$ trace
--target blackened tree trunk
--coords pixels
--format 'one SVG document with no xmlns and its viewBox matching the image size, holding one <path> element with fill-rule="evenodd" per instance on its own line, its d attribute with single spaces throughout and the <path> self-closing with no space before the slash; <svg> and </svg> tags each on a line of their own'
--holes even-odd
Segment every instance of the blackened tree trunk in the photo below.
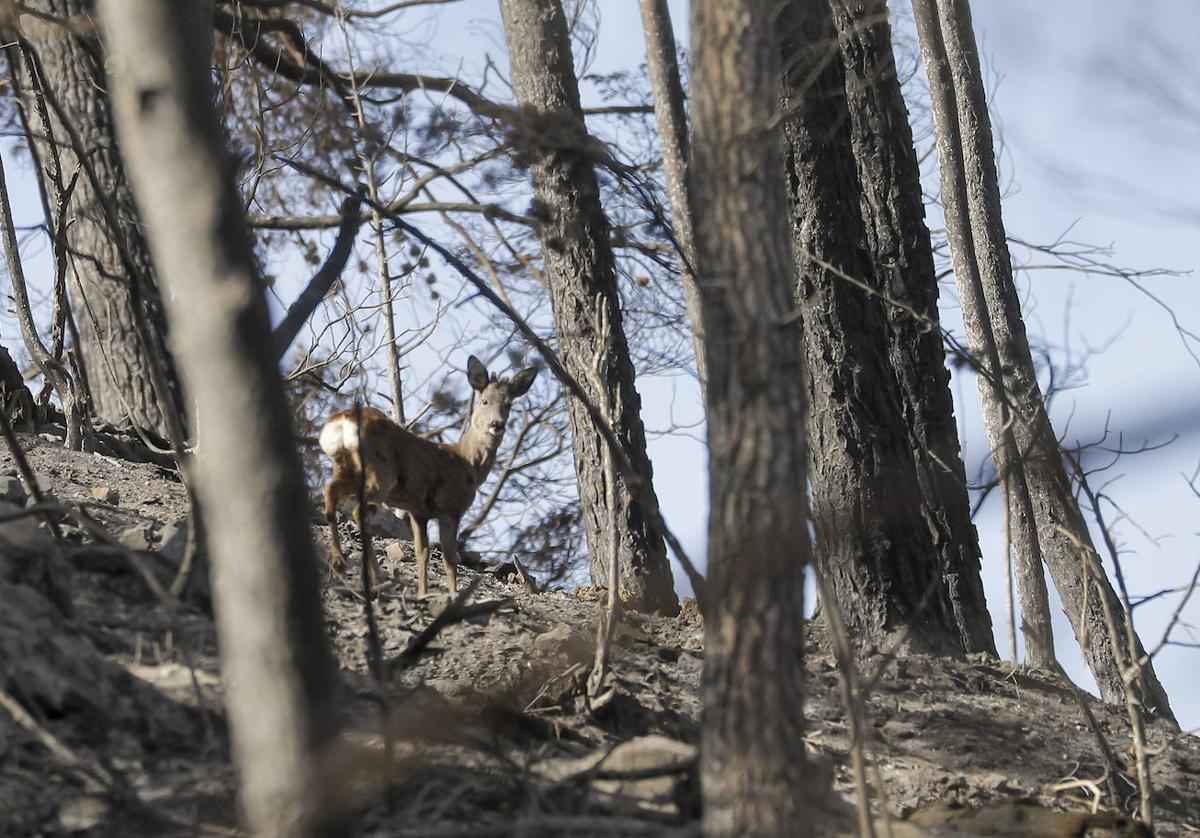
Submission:
<svg viewBox="0 0 1200 838">
<path fill-rule="evenodd" d="M 684 294 L 693 335 L 698 375 L 703 389 L 707 379 L 707 366 L 705 357 L 703 317 L 693 273 L 696 258 L 691 204 L 688 193 L 688 167 L 689 147 L 688 126 L 684 95 L 676 54 L 676 44 L 667 0 L 639 0 L 646 41 L 647 63 L 654 100 L 654 108 L 663 160 L 663 170 L 671 212 L 671 224 L 680 258 Z"/>
<path fill-rule="evenodd" d="M 697 280 L 703 311 L 709 374 L 706 398 L 710 460 L 710 498 L 701 761 L 704 831 L 708 836 L 813 835 L 803 733 L 803 578 L 812 554 L 807 530 L 804 355 L 799 323 L 784 323 L 792 304 L 793 269 L 789 246 L 784 170 L 777 127 L 779 63 L 770 5 L 756 0 L 695 0 L 692 5 L 692 107 L 694 138 L 691 174 L 697 249 Z"/>
<path fill-rule="evenodd" d="M 70 286 L 81 344 L 78 349 L 84 362 L 96 419 L 118 425 L 130 423 L 167 439 L 172 435 L 162 398 L 178 398 L 173 392 L 156 393 L 150 353 L 158 353 L 161 372 L 170 380 L 164 335 L 165 322 L 157 296 L 152 265 L 116 142 L 111 106 L 106 89 L 103 52 L 94 26 L 94 0 L 30 0 L 27 6 L 55 23 L 24 15 L 25 34 L 45 76 L 40 81 L 85 148 L 103 193 L 119 218 L 120 231 L 114 230 L 102 204 L 102 197 L 88 177 L 80 175 L 70 204 L 71 220 L 65 227 L 70 259 Z M 38 108 L 30 106 L 30 112 L 40 159 L 50 159 L 44 137 L 52 137 L 58 145 L 64 180 L 74 172 L 79 161 L 70 134 L 55 106 L 46 109 L 50 124 L 46 127 Z M 26 97 L 35 79 L 25 78 Z M 54 185 L 47 183 L 47 191 L 53 196 Z"/>
<path fill-rule="evenodd" d="M 981 385 L 990 440 L 1002 475 L 1023 482 L 1041 557 L 1046 562 L 1085 657 L 1106 702 L 1125 702 L 1125 681 L 1118 651 L 1112 648 L 1105 623 L 1106 609 L 1116 617 L 1119 638 L 1127 636 L 1126 613 L 1102 569 L 1077 501 L 1046 409 L 1029 349 L 1003 223 L 990 120 L 968 3 L 963 0 L 912 0 L 932 96 L 951 250 L 972 352 L 987 363 L 981 374 L 992 386 Z M 1166 695 L 1137 637 L 1128 657 L 1143 664 L 1140 677 L 1131 681 L 1142 707 L 1151 714 L 1174 721 Z"/>
<path fill-rule="evenodd" d="M 597 357 L 608 393 L 619 393 L 620 411 L 612 424 L 640 478 L 649 484 L 652 478 L 632 361 L 623 328 L 615 262 L 609 239 L 609 223 L 602 209 L 594 163 L 600 147 L 586 132 L 574 70 L 567 25 L 560 0 L 500 0 L 509 51 L 512 84 L 520 106 L 517 116 L 520 153 L 530 162 L 543 248 L 543 258 L 559 340 L 559 351 L 566 369 L 588 389 L 594 404 L 607 404 L 605 394 L 596 390 L 595 361 Z M 678 608 L 663 537 L 654 518 L 622 482 L 615 494 L 619 504 L 620 575 L 632 608 L 674 614 Z M 582 405 L 572 397 L 570 405 L 575 463 L 594 583 L 603 586 L 608 578 L 607 550 L 610 515 L 606 502 L 603 441 Z M 600 333 L 600 305 L 607 314 L 607 334 Z"/>
<path fill-rule="evenodd" d="M 322 819 L 321 755 L 336 725 L 332 704 L 333 671 L 319 598 L 317 564 L 305 518 L 309 505 L 290 417 L 276 363 L 266 301 L 215 112 L 204 32 L 211 31 L 212 2 L 165 0 L 104 0 L 103 21 L 112 52 L 112 86 L 126 160 L 146 222 L 155 263 L 170 283 L 167 299 L 174 339 L 201 433 L 195 465 L 195 483 L 209 547 L 225 695 L 245 827 L 255 835 L 311 835 Z"/>
<path fill-rule="evenodd" d="M 886 0 L 828 0 L 837 27 L 844 70 L 850 130 L 861 189 L 860 203 L 875 280 L 891 303 L 885 303 L 888 355 L 899 386 L 901 406 L 919 481 L 922 517 L 941 559 L 947 592 L 965 651 L 997 654 L 980 573 L 981 555 L 976 531 L 973 525 L 938 314 L 938 288 L 929 230 L 926 225 L 919 165 L 894 56 Z"/>
<path fill-rule="evenodd" d="M 963 649 L 942 576 L 941 558 L 920 512 L 921 493 L 903 418 L 897 384 L 888 359 L 883 305 L 869 290 L 876 287 L 870 255 L 866 251 L 857 172 L 849 135 L 844 80 L 831 13 L 825 0 L 787 0 L 779 16 L 785 149 L 790 187 L 792 240 L 797 272 L 796 299 L 803 324 L 809 391 L 810 478 L 818 560 L 837 598 L 852 638 L 859 644 L 881 644 L 893 637 L 925 652 L 952 653 Z"/>
</svg>

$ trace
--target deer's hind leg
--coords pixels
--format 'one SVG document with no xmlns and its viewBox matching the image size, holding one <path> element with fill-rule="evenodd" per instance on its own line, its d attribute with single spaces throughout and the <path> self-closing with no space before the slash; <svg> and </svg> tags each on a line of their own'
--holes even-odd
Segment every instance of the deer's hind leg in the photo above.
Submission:
<svg viewBox="0 0 1200 838">
<path fill-rule="evenodd" d="M 353 500 L 353 517 L 363 541 L 363 549 L 368 558 L 367 571 L 371 587 L 377 587 L 383 578 L 373 549 L 368 552 L 366 541 L 367 525 L 365 519 L 365 515 L 374 511 L 394 485 L 394 470 L 384 461 L 380 459 L 372 467 L 367 469 L 364 475 L 356 470 L 352 477 L 352 486 L 350 493 Z"/>
<path fill-rule="evenodd" d="M 345 561 L 340 542 L 340 537 L 337 525 L 337 509 L 341 502 L 352 494 L 357 484 L 356 470 L 347 469 L 343 462 L 336 462 L 332 477 L 325 489 L 325 515 L 330 531 L 331 545 L 330 564 L 334 571 L 340 575 L 344 570 Z"/>
<path fill-rule="evenodd" d="M 417 597 L 422 598 L 427 595 L 427 578 L 429 554 L 429 544 L 427 528 L 428 520 L 410 513 L 409 517 L 413 538 L 413 543 L 418 572 L 418 588 Z"/>
</svg>

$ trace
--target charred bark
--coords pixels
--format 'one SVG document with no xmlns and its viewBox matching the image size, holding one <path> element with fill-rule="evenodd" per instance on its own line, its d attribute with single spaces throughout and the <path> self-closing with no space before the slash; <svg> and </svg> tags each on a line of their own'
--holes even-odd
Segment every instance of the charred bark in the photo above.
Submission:
<svg viewBox="0 0 1200 838">
<path fill-rule="evenodd" d="M 990 119 L 968 3 L 963 0 L 912 0 L 932 96 L 950 244 L 971 350 L 984 363 L 980 376 L 989 436 L 1002 478 L 1014 480 L 1035 533 L 1032 540 L 1039 552 L 1025 562 L 1040 574 L 1037 556 L 1046 562 L 1084 656 L 1106 702 L 1125 703 L 1125 687 L 1120 655 L 1110 644 L 1104 617 L 1106 608 L 1117 618 L 1117 636 L 1126 637 L 1128 616 L 1103 570 L 1071 485 L 1037 379 L 1024 326 L 1003 222 Z M 1168 699 L 1137 637 L 1128 657 L 1142 663 L 1141 676 L 1132 683 L 1146 712 L 1174 722 Z"/>
<path fill-rule="evenodd" d="M 586 132 L 565 17 L 559 0 L 500 0 L 509 52 L 512 82 L 519 104 L 514 130 L 521 157 L 531 168 L 545 266 L 563 365 L 583 385 L 594 404 L 609 403 L 606 394 L 595 391 L 599 379 L 610 393 L 619 393 L 620 411 L 612 425 L 640 479 L 649 485 L 652 479 L 632 361 L 624 332 L 614 256 L 609 241 L 609 223 L 601 206 L 595 164 L 603 150 Z M 653 516 L 629 490 L 623 477 L 617 487 L 621 574 L 631 608 L 673 614 L 679 609 L 662 534 Z M 608 578 L 606 552 L 610 514 L 606 504 L 603 440 L 579 399 L 570 398 L 574 457 L 594 583 L 603 586 Z M 597 326 L 607 319 L 607 340 Z M 597 356 L 602 375 L 592 373 Z"/>
<path fill-rule="evenodd" d="M 926 225 L 919 165 L 894 56 L 886 0 L 828 0 L 837 29 L 844 69 L 850 132 L 861 190 L 860 203 L 876 283 L 889 302 L 885 303 L 888 357 L 899 387 L 901 407 L 920 486 L 920 510 L 940 557 L 949 600 L 965 651 L 997 654 L 980 573 L 981 553 L 971 513 L 938 314 L 938 288 L 929 230 Z"/>
<path fill-rule="evenodd" d="M 710 458 L 709 581 L 705 609 L 704 711 L 700 768 L 705 835 L 812 835 L 815 827 L 809 810 L 803 716 L 803 578 L 812 556 L 807 527 L 804 356 L 800 325 L 785 318 L 792 307 L 793 266 L 789 248 L 784 170 L 778 131 L 774 126 L 779 90 L 778 48 L 768 4 L 749 0 L 695 0 L 692 7 L 693 153 L 691 172 L 698 256 L 697 279 L 704 320 L 709 375 L 706 396 Z"/>
<path fill-rule="evenodd" d="M 963 648 L 942 578 L 941 559 L 918 507 L 921 494 L 886 346 L 887 327 L 869 252 L 860 209 L 860 189 L 849 133 L 843 69 L 837 54 L 837 39 L 828 5 L 822 0 L 788 0 L 779 15 L 784 145 L 789 179 L 792 240 L 797 275 L 796 296 L 806 347 L 810 473 L 818 561 L 838 600 L 851 636 L 859 644 L 881 644 L 895 638 L 926 652 L 953 653 Z"/>
<path fill-rule="evenodd" d="M 162 371 L 170 381 L 174 376 L 166 349 L 165 324 L 148 250 L 119 152 L 104 72 L 104 58 L 94 19 L 94 0 L 31 0 L 25 5 L 40 16 L 23 15 L 25 38 L 37 57 L 42 79 L 23 78 L 25 96 L 39 82 L 56 107 L 26 109 L 33 115 L 34 142 L 43 161 L 50 157 L 47 142 L 56 142 L 65 179 L 81 164 L 70 137 L 76 133 L 97 178 L 102 195 L 88 177 L 80 176 L 70 206 L 71 224 L 61 224 L 70 258 L 70 288 L 79 331 L 80 347 L 96 418 L 116 425 L 132 424 L 168 440 L 171 436 L 167 412 L 179 405 L 165 406 L 155 388 L 153 362 L 169 367 Z M 115 211 L 120 229 L 115 229 L 102 204 L 106 199 Z M 165 397 L 178 400 L 177 392 Z"/>
</svg>

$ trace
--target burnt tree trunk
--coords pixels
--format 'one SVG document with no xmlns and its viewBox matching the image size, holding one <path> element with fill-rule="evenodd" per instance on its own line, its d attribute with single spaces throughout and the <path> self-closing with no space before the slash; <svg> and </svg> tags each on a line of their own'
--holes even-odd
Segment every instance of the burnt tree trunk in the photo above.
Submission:
<svg viewBox="0 0 1200 838">
<path fill-rule="evenodd" d="M 956 174 L 963 171 L 963 152 L 958 135 L 958 119 L 948 64 L 926 64 L 931 76 L 931 95 L 939 144 L 946 223 L 968 342 L 977 374 L 984 416 L 1006 506 L 1006 536 L 1014 566 L 1023 619 L 1021 625 L 1025 641 L 1027 663 L 1040 668 L 1056 668 L 1051 616 L 1032 501 L 1024 463 L 1014 431 L 1010 401 L 1006 397 L 999 346 L 986 305 L 978 266 L 971 255 L 974 247 L 967 208 L 966 183 Z M 918 15 L 924 45 L 932 37 L 941 43 L 934 10 L 932 24 Z"/>
<path fill-rule="evenodd" d="M 663 170 L 671 212 L 671 225 L 680 258 L 683 289 L 693 335 L 698 375 L 703 389 L 707 379 L 707 366 L 705 358 L 703 317 L 693 273 L 696 258 L 691 204 L 688 194 L 688 166 L 689 146 L 688 125 L 684 94 L 676 54 L 676 44 L 667 0 L 639 0 L 646 41 L 647 64 L 653 93 L 655 114 L 663 160 Z"/>
<path fill-rule="evenodd" d="M 159 364 L 169 364 L 165 341 L 165 321 L 154 282 L 152 265 L 119 152 L 104 72 L 104 55 L 95 28 L 93 0 L 31 0 L 25 6 L 55 22 L 23 15 L 24 33 L 38 60 L 44 76 L 40 81 L 81 142 L 95 171 L 103 197 L 87 176 L 80 175 L 70 205 L 71 223 L 66 226 L 66 241 L 70 256 L 70 285 L 87 379 L 96 419 L 118 425 L 130 423 L 168 440 L 172 434 L 161 393 L 156 392 L 150 353 L 158 353 Z M 44 161 L 50 156 L 43 137 L 51 136 L 58 145 L 64 180 L 76 169 L 79 160 L 68 131 L 55 107 L 48 107 L 49 127 L 32 104 L 28 108 L 36 136 L 30 138 Z M 102 198 L 107 198 L 119 219 L 120 231 L 115 231 L 103 207 Z M 24 78 L 25 96 L 35 80 Z M 53 184 L 47 184 L 48 193 L 54 194 Z M 170 380 L 174 372 L 162 370 Z M 147 334 L 154 345 L 146 346 Z"/>
<path fill-rule="evenodd" d="M 500 0 L 509 51 L 512 83 L 519 105 L 514 128 L 521 156 L 530 163 L 546 273 L 562 359 L 567 370 L 587 389 L 594 404 L 606 404 L 606 394 L 597 390 L 594 360 L 598 356 L 607 393 L 619 393 L 620 410 L 612 424 L 640 478 L 649 485 L 652 478 L 633 365 L 623 328 L 615 262 L 609 239 L 609 223 L 601 206 L 595 163 L 603 148 L 586 133 L 566 22 L 560 0 Z M 650 511 L 637 501 L 622 478 L 617 488 L 621 578 L 633 609 L 674 614 L 679 609 L 663 537 Z M 606 544 L 611 517 L 606 502 L 603 441 L 581 403 L 572 397 L 570 407 L 575 462 L 594 584 L 604 586 L 608 577 Z M 608 335 L 599 333 L 600 305 L 605 308 Z"/>
<path fill-rule="evenodd" d="M 805 340 L 809 411 L 810 478 L 818 560 L 836 596 L 852 638 L 859 644 L 879 644 L 901 638 L 914 648 L 941 654 L 962 651 L 959 633 L 945 588 L 940 557 L 920 510 L 921 493 L 902 414 L 897 383 L 888 359 L 884 307 L 870 291 L 876 284 L 860 211 L 860 191 L 849 131 L 843 72 L 830 10 L 825 0 L 788 0 L 779 14 L 784 145 L 790 187 L 792 240 L 797 273 L 796 298 Z"/>
<path fill-rule="evenodd" d="M 895 62 L 886 0 L 828 0 L 838 32 L 844 69 L 850 130 L 861 190 L 860 204 L 876 282 L 889 300 L 907 307 L 885 303 L 888 355 L 899 386 L 901 406 L 919 481 L 922 517 L 941 559 L 949 600 L 965 651 L 997 654 L 980 573 L 981 553 L 971 513 L 938 314 L 938 287 L 929 230 L 926 225 L 919 164 Z"/>
<path fill-rule="evenodd" d="M 1107 609 L 1116 617 L 1118 637 L 1126 637 L 1128 616 L 1103 570 L 1076 498 L 1043 399 L 1028 345 L 1003 222 L 990 119 L 968 4 L 962 0 L 912 0 L 932 96 L 951 250 L 972 352 L 982 361 L 981 386 L 989 435 L 1002 478 L 1016 483 L 1036 531 L 1034 540 L 1041 558 L 1047 563 L 1066 612 L 1104 699 L 1115 704 L 1126 701 L 1121 655 L 1110 644 L 1104 616 Z M 1144 710 L 1174 722 L 1168 699 L 1137 637 L 1128 656 L 1144 665 L 1132 685 Z"/>
<path fill-rule="evenodd" d="M 706 397 L 710 459 L 710 504 L 700 776 L 706 836 L 813 835 L 803 725 L 803 579 L 812 555 L 807 528 L 804 355 L 799 323 L 784 321 L 792 305 L 793 266 L 789 246 L 784 170 L 777 127 L 779 63 L 770 5 L 752 0 L 694 0 L 692 7 L 692 108 L 694 137 L 691 176 L 697 250 L 697 281 L 704 317 L 709 376 Z"/>
<path fill-rule="evenodd" d="M 333 666 L 325 636 L 316 559 L 308 527 L 303 524 L 310 504 L 275 354 L 266 302 L 212 100 L 206 39 L 212 12 L 212 3 L 169 0 L 104 0 L 103 21 L 112 52 L 114 98 L 127 162 L 145 219 L 156 265 L 170 282 L 167 300 L 175 342 L 201 432 L 195 464 L 195 483 L 209 548 L 225 696 L 244 825 L 255 835 L 311 835 L 329 815 L 320 783 L 323 751 L 337 725 L 333 705 Z"/>
</svg>

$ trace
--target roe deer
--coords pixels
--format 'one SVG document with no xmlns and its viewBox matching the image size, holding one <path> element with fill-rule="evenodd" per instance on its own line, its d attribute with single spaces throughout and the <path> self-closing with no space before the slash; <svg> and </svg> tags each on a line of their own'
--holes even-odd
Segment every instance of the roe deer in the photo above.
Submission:
<svg viewBox="0 0 1200 838">
<path fill-rule="evenodd" d="M 493 465 L 513 400 L 530 390 L 538 368 L 525 369 L 510 380 L 497 378 L 473 355 L 468 359 L 468 381 L 477 395 L 468 426 L 455 444 L 436 443 L 419 437 L 373 407 L 353 408 L 332 416 L 320 431 L 320 446 L 334 463 L 333 477 L 325 489 L 325 511 L 331 534 L 331 564 L 338 573 L 345 567 L 336 524 L 336 509 L 343 499 L 358 495 L 361 474 L 365 474 L 365 501 L 409 513 L 418 567 L 418 596 L 426 596 L 429 549 L 427 526 L 430 519 L 437 519 L 449 592 L 456 593 L 457 540 L 460 522 Z M 379 569 L 372 556 L 369 572 L 372 585 L 379 583 Z M 354 518 L 362 530 L 361 510 L 356 503 Z"/>
</svg>

